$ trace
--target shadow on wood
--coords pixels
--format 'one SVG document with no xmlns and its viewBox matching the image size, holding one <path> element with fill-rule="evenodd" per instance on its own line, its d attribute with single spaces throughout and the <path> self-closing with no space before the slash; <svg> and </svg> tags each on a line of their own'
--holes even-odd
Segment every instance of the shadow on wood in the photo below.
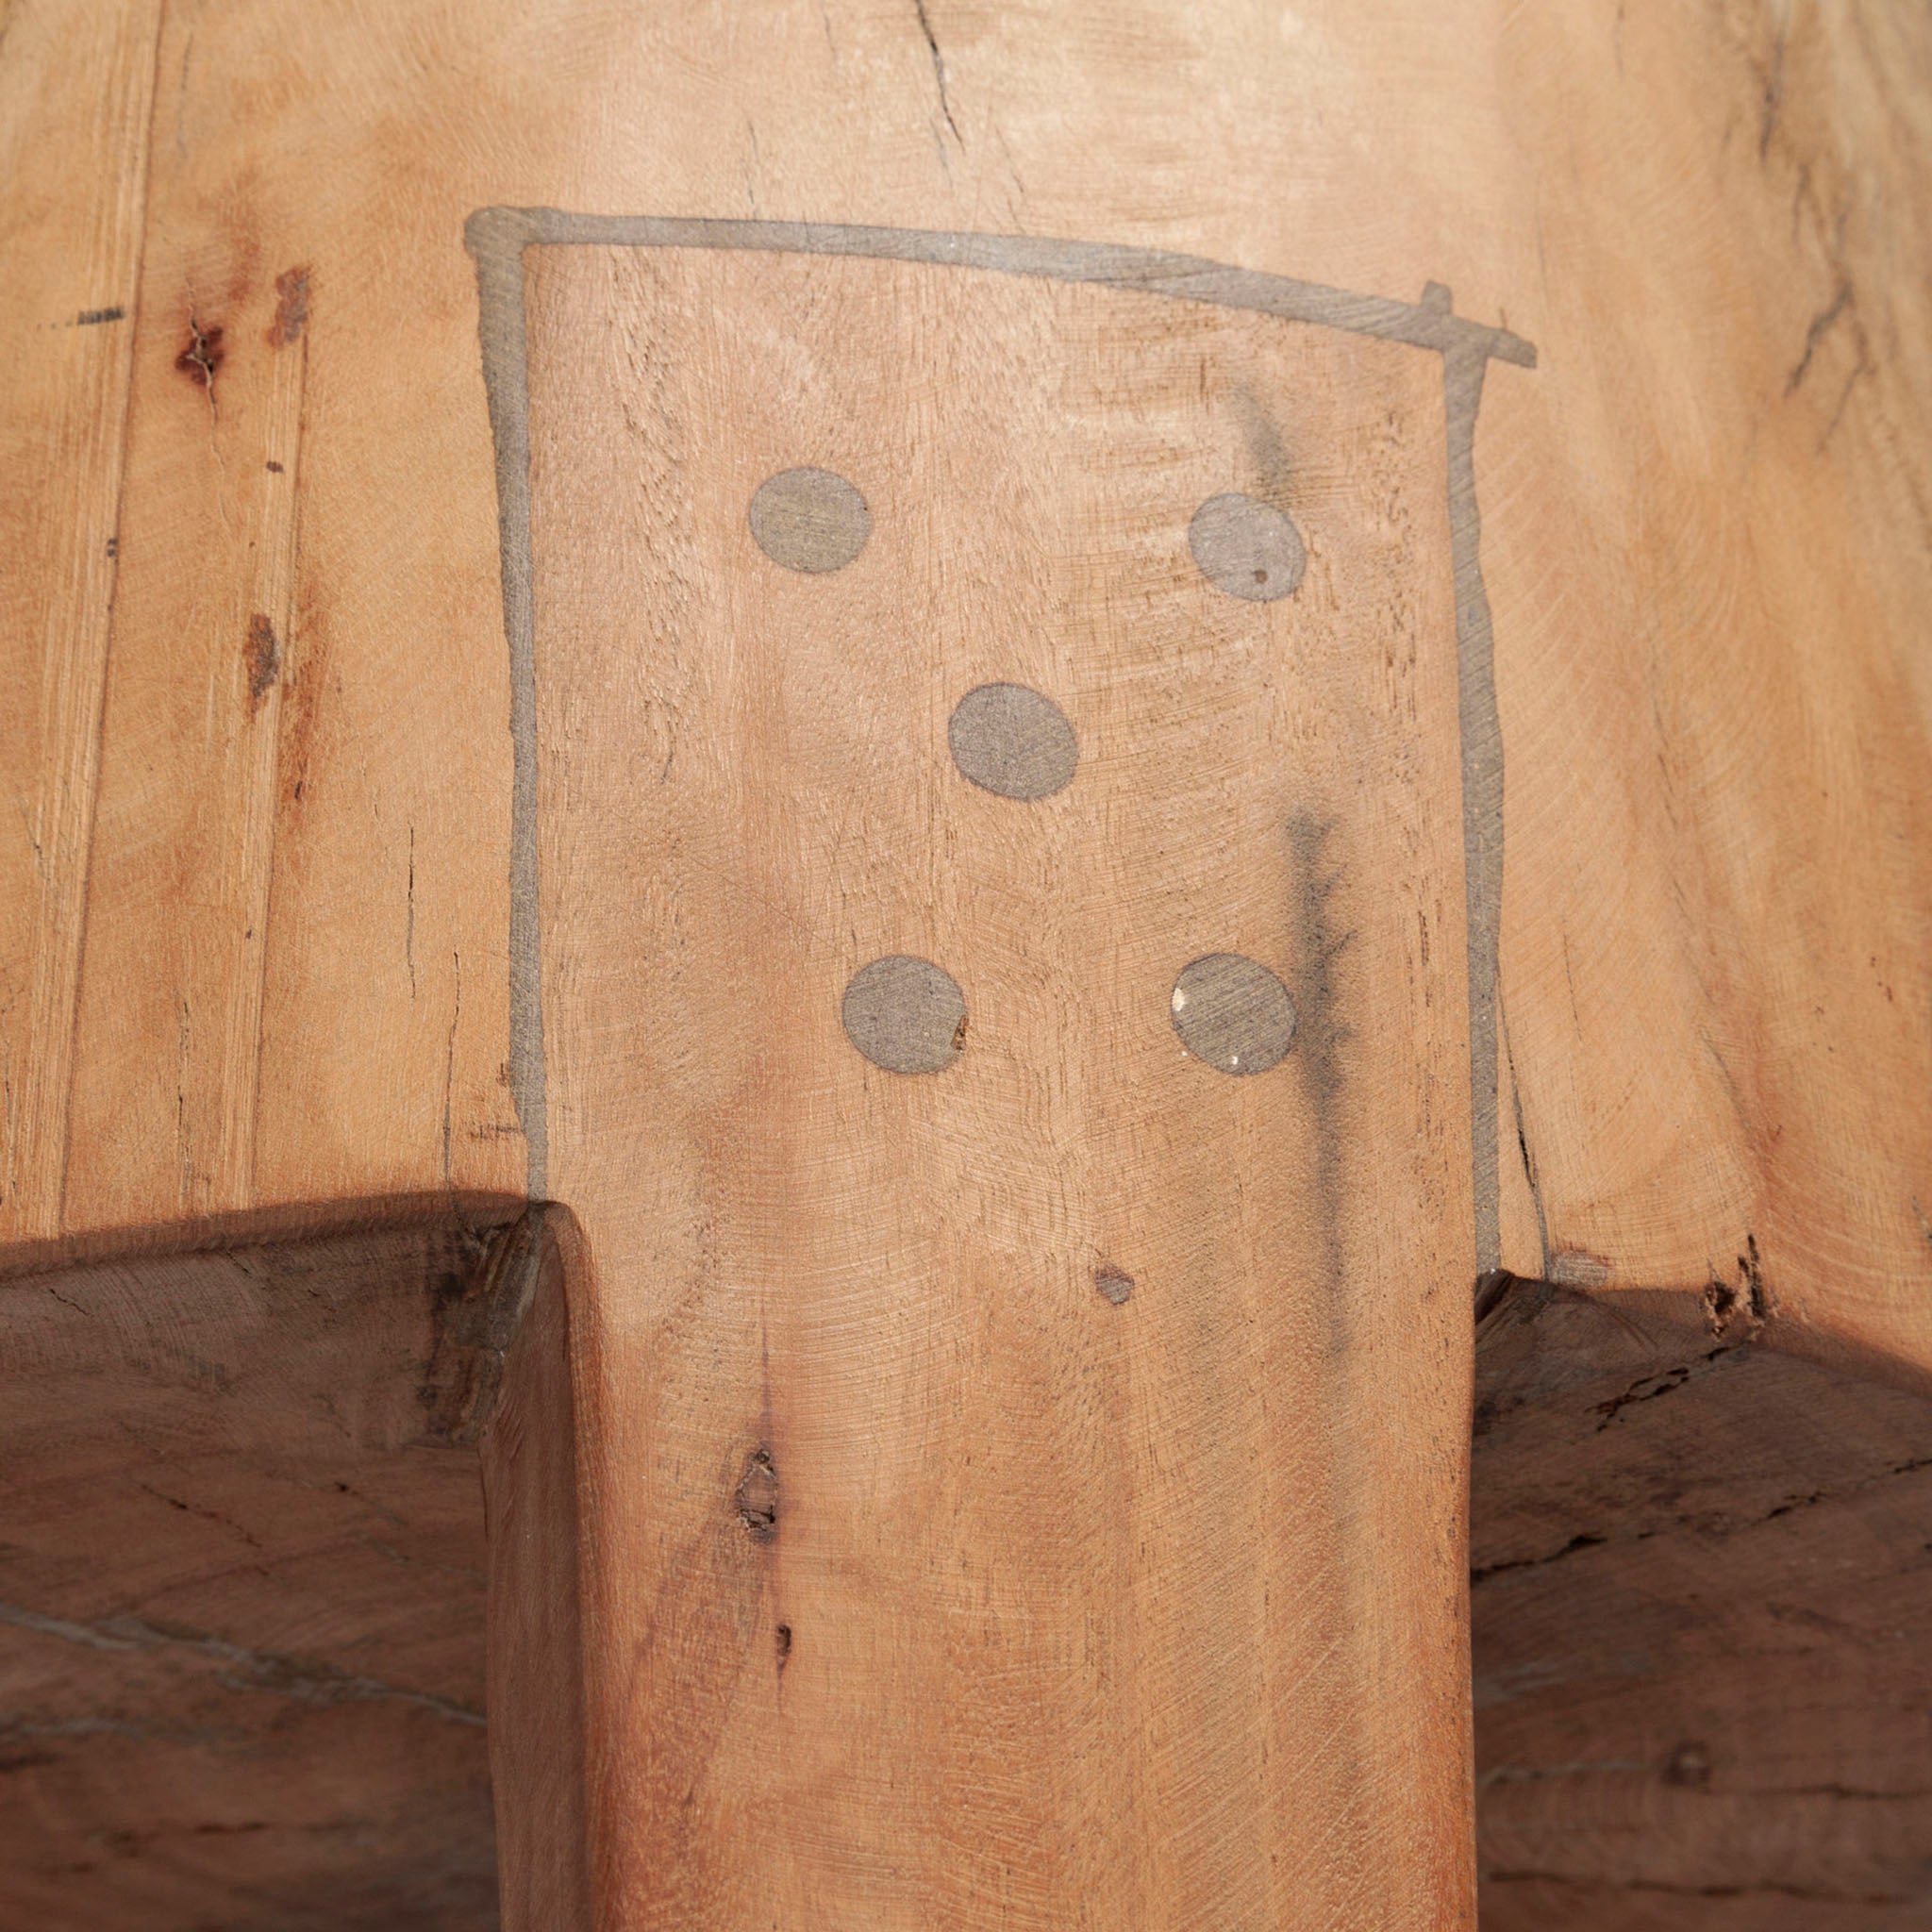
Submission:
<svg viewBox="0 0 1932 1932">
<path fill-rule="evenodd" d="M 527 1793 L 531 1765 L 576 1760 L 573 1449 L 554 1209 L 525 1213 L 515 1200 L 439 1197 L 368 1205 L 351 1220 L 291 1215 L 209 1224 L 193 1251 L 124 1239 L 117 1254 L 34 1251 L 0 1285 L 0 1923 L 77 1932 L 171 1927 L 479 1927 L 498 1922 L 488 1748 L 520 1747 Z M 558 1677 L 534 1728 L 527 1710 L 485 1731 L 486 1491 L 503 1633 L 523 1641 L 541 1618 L 534 1669 Z M 530 1924 L 566 1924 L 573 1846 L 567 1793 L 540 1807 L 549 1858 L 509 1828 Z M 569 1741 L 545 1758 L 544 1730 Z"/>
<path fill-rule="evenodd" d="M 233 1927 L 550 1927 L 589 1924 L 578 1582 L 578 1454 L 567 1284 L 589 1266 L 569 1213 L 503 1197 L 373 1203 L 351 1221 L 290 1215 L 210 1224 L 193 1250 L 145 1241 L 20 1252 L 1 1285 L 0 1771 L 0 1919 L 56 1931 Z M 1794 1356 L 1748 1264 L 1735 1288 L 1595 1296 L 1543 1282 L 1492 1278 L 1478 1307 L 1472 1548 L 1478 1811 L 1485 1932 L 1561 1924 L 1592 1931 L 1875 1932 L 1924 1923 L 1932 1879 L 1932 1400 L 1879 1365 Z"/>
<path fill-rule="evenodd" d="M 1483 1932 L 1886 1932 L 1932 1921 L 1932 1400 L 1888 1365 L 1840 1353 L 1810 1360 L 1790 1351 L 1819 1343 L 1780 1320 L 1747 1253 L 1733 1282 L 1715 1277 L 1703 1292 L 1624 1291 L 1597 1297 L 1543 1282 L 1493 1280 L 1479 1309 L 1472 1498 L 1472 1613 Z"/>
</svg>

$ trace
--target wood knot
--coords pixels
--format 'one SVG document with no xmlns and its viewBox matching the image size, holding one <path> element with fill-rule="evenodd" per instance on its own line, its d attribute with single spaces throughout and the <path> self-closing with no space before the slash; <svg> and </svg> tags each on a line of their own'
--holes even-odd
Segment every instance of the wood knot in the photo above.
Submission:
<svg viewBox="0 0 1932 1932">
<path fill-rule="evenodd" d="M 1109 1261 L 1097 1268 L 1093 1276 L 1095 1289 L 1111 1306 L 1120 1307 L 1132 1296 L 1135 1286 L 1133 1277 Z"/>
<path fill-rule="evenodd" d="M 759 1444 L 749 1457 L 736 1489 L 735 1500 L 738 1516 L 748 1534 L 759 1541 L 768 1541 L 775 1535 L 778 1511 L 778 1479 L 769 1448 Z"/>
<path fill-rule="evenodd" d="M 189 324 L 190 341 L 176 358 L 174 366 L 200 387 L 212 391 L 215 375 L 225 357 L 223 342 L 224 330 L 220 325 L 210 325 L 205 326 L 191 315 Z"/>
</svg>

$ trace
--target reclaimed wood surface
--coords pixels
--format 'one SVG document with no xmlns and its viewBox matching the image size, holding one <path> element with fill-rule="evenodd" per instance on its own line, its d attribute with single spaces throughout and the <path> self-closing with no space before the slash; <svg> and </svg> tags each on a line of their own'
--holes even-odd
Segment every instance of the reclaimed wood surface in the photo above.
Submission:
<svg viewBox="0 0 1932 1932">
<path fill-rule="evenodd" d="M 1566 1924 L 1891 1932 L 1925 1923 L 1932 1821 L 1923 1771 L 1932 1740 L 1927 1601 L 1932 1574 L 1932 1393 L 1923 1379 L 1832 1371 L 1768 1342 L 1747 1291 L 1730 1307 L 1677 1291 L 1588 1295 L 1545 1283 L 1514 1282 L 1493 1291 L 1479 1324 L 1470 1545 L 1483 1925 L 1491 1929 Z"/>
<path fill-rule="evenodd" d="M 1438 356 L 1151 294 L 935 264 L 569 244 L 531 248 L 525 268 L 547 1187 L 575 1213 L 598 1274 L 586 1457 L 610 1486 L 591 1569 L 593 1840 L 617 1915 L 645 1924 L 1432 1923 L 1466 1885 L 1459 1538 L 1473 1245 L 1463 1028 L 1430 1020 L 1464 1008 L 1458 769 L 1457 659 Z M 1195 564 L 1189 527 L 1219 492 L 1280 489 L 1280 466 L 1308 552 L 1292 596 L 1229 595 Z M 1072 727 L 1050 796 L 974 783 L 960 767 L 958 707 L 998 678 L 1018 679 Z M 1234 1024 L 1226 1067 L 1188 1052 L 1185 968 L 1230 953 L 1263 963 L 1292 990 L 1296 1034 L 1286 1058 Z M 870 511 L 862 546 L 790 569 L 760 548 L 749 504 L 801 461 L 854 478 Z M 921 1074 L 863 1029 L 847 991 L 876 961 L 914 958 L 960 990 Z"/>
<path fill-rule="evenodd" d="M 512 1204 L 468 1201 L 461 1219 L 435 1212 L 321 1225 L 294 1241 L 232 1224 L 205 1231 L 209 1246 L 117 1253 L 0 1281 L 0 1455 L 6 1468 L 0 1658 L 8 1803 L 0 1816 L 0 1897 L 9 1924 L 346 1926 L 475 1925 L 494 1917 L 496 1874 L 485 1723 L 486 1550 L 475 1439 L 493 1407 L 521 1272 L 487 1268 Z"/>
<path fill-rule="evenodd" d="M 1878 4 L 1459 6 L 735 7 L 12 0 L 0 27 L 0 1243 L 9 1281 L 118 1262 L 93 1399 L 141 1407 L 130 1298 L 235 1316 L 259 1286 L 151 1262 L 423 1219 L 500 1227 L 530 1194 L 562 1204 L 524 1244 L 528 1329 L 477 1428 L 497 1582 L 488 1670 L 506 1924 L 1452 1926 L 1474 1919 L 1464 1472 L 1475 1277 L 1538 1282 L 1673 1330 L 1574 1371 L 1662 1379 L 1644 1424 L 1697 1394 L 1700 1333 L 1797 1410 L 1932 1376 L 1932 711 L 1927 180 L 1932 24 Z M 1650 1925 L 1907 1923 L 1924 1881 L 1906 1731 L 1862 1769 L 1750 1725 L 1631 1724 L 1643 1697 L 1682 1706 L 1737 1592 L 1844 1624 L 1843 1597 L 1773 1585 L 1804 1539 L 1870 1580 L 1922 1513 L 1864 1487 L 1751 1539 L 1578 1494 L 1478 1563 L 1475 1641 L 1490 1683 L 1613 1636 L 1530 1598 L 1614 1563 L 1621 1591 L 1707 1575 L 1724 1610 L 1684 1610 L 1577 1805 L 1633 1825 L 1579 1840 L 1528 1807 L 1574 1708 L 1478 1705 L 1488 1923 Z M 121 1844 L 259 1823 L 227 1786 L 84 1823 L 75 1759 L 32 1728 L 142 1720 L 136 1688 L 67 1673 L 201 1667 L 181 1646 L 111 1651 L 62 1632 L 152 1625 L 193 1555 L 144 1556 L 155 1518 L 40 1507 L 94 1465 L 27 1403 L 43 1473 L 4 1486 L 7 1785 L 83 1843 L 62 1890 L 0 1872 L 5 1908 L 47 1925 L 109 1924 Z M 1231 309 L 1205 268 L 1058 279 L 917 257 L 636 242 L 654 217 L 872 228 L 1163 253 L 1534 347 L 1481 365 L 1337 318 Z M 1072 778 L 1030 798 L 975 787 L 947 729 L 958 699 L 988 681 L 1041 690 L 1073 728 Z M 1298 1022 L 1279 1064 L 1230 1078 L 1171 1024 L 1181 969 L 1231 954 L 1277 974 Z M 841 996 L 870 959 L 939 965 L 964 1002 L 956 1057 L 925 1074 L 868 1064 Z M 753 495 L 793 468 L 836 471 L 864 498 L 870 535 L 842 569 L 791 571 L 758 541 Z M 1190 520 L 1230 492 L 1288 516 L 1305 572 L 1283 600 L 1228 596 Z M 270 1655 L 275 1591 L 242 1566 L 194 1585 L 196 1639 Z M 1919 1454 L 1906 1409 L 1866 1444 L 1793 1446 L 1788 1485 L 1875 1484 Z M 8 1291 L 8 1361 L 78 1360 L 87 1317 Z M 517 289 L 527 461 L 489 375 L 491 273 Z M 1840 1712 L 1917 1694 L 1841 1629 L 1826 1671 Z M 213 1923 L 251 1924 L 311 1865 L 279 1852 Z M 1804 1788 L 1817 1818 L 1771 1852 L 1751 1793 Z M 487 1664 L 478 1649 L 401 1687 L 469 1704 Z M 422 1271 L 388 1249 L 358 1276 L 375 1311 Z M 1767 1448 L 1708 1431 L 1773 1511 Z M 1554 1454 L 1529 1430 L 1498 1498 Z M 144 1923 L 203 1924 L 177 1890 Z"/>
</svg>

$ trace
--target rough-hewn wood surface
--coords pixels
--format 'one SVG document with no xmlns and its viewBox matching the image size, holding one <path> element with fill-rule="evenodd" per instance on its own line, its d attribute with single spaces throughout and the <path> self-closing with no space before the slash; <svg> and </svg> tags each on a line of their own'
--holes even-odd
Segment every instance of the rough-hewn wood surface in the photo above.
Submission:
<svg viewBox="0 0 1932 1932">
<path fill-rule="evenodd" d="M 7 1805 L 0 1808 L 0 1922 L 48 1926 L 473 1927 L 492 1922 L 496 1886 L 484 1720 L 485 1540 L 475 1443 L 494 1412 L 522 1273 L 489 1267 L 508 1204 L 468 1203 L 466 1217 L 375 1222 L 270 1242 L 244 1226 L 201 1251 L 140 1253 L 0 1279 L 0 1709 Z"/>
<path fill-rule="evenodd" d="M 171 1227 L 204 1244 L 224 1217 L 383 1199 L 523 1194 L 532 1174 L 525 1004 L 512 1010 L 519 914 L 540 939 L 549 1070 L 546 1191 L 581 1213 L 504 1401 L 530 1451 L 493 1476 L 491 1510 L 523 1513 L 528 1598 L 582 1650 L 554 1687 L 568 1712 L 496 1738 L 499 1803 L 508 1759 L 547 1767 L 517 1803 L 587 1803 L 591 1884 L 615 1924 L 741 1924 L 729 1884 L 747 1844 L 774 1909 L 858 1899 L 966 1924 L 1456 1924 L 1472 1874 L 1455 1456 L 1476 1268 L 1700 1308 L 1715 1282 L 1785 1367 L 1766 1399 L 1803 1404 L 1803 1378 L 1932 1371 L 1932 25 L 1916 8 L 1747 0 L 1664 8 L 1137 1 L 1077 9 L 15 0 L 0 13 L 0 1235 L 20 1268 Z M 713 359 L 654 361 L 636 331 L 674 325 L 712 270 L 532 250 L 530 576 L 501 572 L 501 419 L 492 423 L 467 225 L 479 208 L 891 226 L 1177 251 L 1436 313 L 1453 309 L 1536 345 L 1537 368 L 1492 362 L 1474 430 L 1503 806 L 1467 848 L 1473 536 L 1465 475 L 1448 495 L 1424 501 L 1404 464 L 1455 482 L 1455 390 L 1302 324 L 1206 322 L 1174 295 L 999 284 L 974 271 L 799 258 L 712 291 Z M 1792 1884 L 1890 1887 L 1920 1840 L 1896 1804 L 1836 1876 L 1809 1826 L 1765 1844 L 1762 1812 L 1722 1793 L 1858 1784 L 1830 1754 L 1714 1715 L 1708 1784 L 1587 1785 L 1602 1819 L 1670 1805 L 1679 1865 L 1606 1828 L 1567 1864 L 1534 1843 L 1541 1784 L 1484 1786 L 1493 1910 L 1534 1884 L 1573 1924 L 1681 1924 L 1623 1879 L 1723 1888 L 1811 1846 L 1823 1861 Z M 845 1606 L 834 1650 L 859 1730 L 927 1712 L 935 1749 L 903 1871 L 879 1850 L 890 1821 L 844 1816 L 848 1736 L 750 1742 L 779 1721 L 774 1594 L 751 1627 L 748 1586 L 803 1546 L 796 1584 Z M 835 429 L 880 474 L 869 563 L 769 591 L 691 575 L 709 524 L 790 463 L 840 468 Z M 1178 532 L 1208 485 L 1278 498 L 1307 547 L 1293 599 L 1203 619 L 1122 544 L 1135 505 Z M 1299 1002 L 1305 1030 L 1272 1072 L 1233 1080 L 1142 1039 L 1141 980 L 1217 949 L 1261 956 Z M 1085 775 L 1030 803 L 969 790 L 947 761 L 952 687 L 1067 677 Z M 844 977 L 957 936 L 970 1020 L 957 1066 L 894 1077 L 863 1067 L 836 1024 Z M 1336 923 L 1317 963 L 1241 874 L 1248 824 L 1307 796 Z M 895 779 L 888 755 L 844 773 L 857 845 L 811 791 L 814 737 L 856 708 L 851 744 L 902 718 L 924 757 L 918 869 L 866 788 Z M 1250 697 L 1211 743 L 1212 704 L 1108 671 L 1229 625 Z M 1635 1541 L 1627 1559 L 1723 1571 L 1761 1600 L 1844 1621 L 1824 1597 L 1768 1580 L 1824 1517 L 1764 1531 L 1762 1565 L 1677 1533 Z M 519 793 L 510 728 L 518 585 L 535 584 L 537 767 L 553 790 Z M 1476 1587 L 1525 1607 L 1493 1626 L 1526 1659 L 1551 1641 L 1531 1609 L 1569 1567 L 1626 1560 L 1588 1546 Z M 575 638 L 573 597 L 638 653 L 601 697 L 542 680 Z M 158 1556 L 73 1611 L 29 1590 L 20 1607 L 78 1624 L 134 1619 L 192 1557 Z M 1836 1561 L 1878 1563 L 1911 1518 L 1908 1476 L 1846 1507 Z M 1340 1536 L 1318 1550 L 1297 1506 L 1345 1463 L 1387 1560 Z M 905 676 L 871 643 L 845 655 L 855 691 L 829 671 L 841 655 L 793 591 L 905 627 Z M 1139 831 L 1135 811 L 1200 782 L 1221 811 L 1184 863 Z M 984 508 L 1001 541 L 958 553 L 937 525 L 897 550 L 892 507 L 918 497 Z M 513 1852 L 506 1902 L 527 1924 L 586 1881 L 553 1847 Z M 719 1014 L 786 1042 L 706 1087 Z M 1499 866 L 1501 941 L 1491 1000 L 1466 908 Z M 728 978 L 708 1013 L 666 964 L 680 929 Z M 914 1285 L 854 1272 L 884 1200 Z M 716 441 L 674 462 L 689 430 L 764 395 L 727 462 Z M 796 1625 L 783 1694 L 835 1723 Z M 248 1646 L 246 1591 L 202 1608 L 208 1641 Z M 1592 1533 L 1590 1496 L 1538 1521 L 1536 1552 Z M 973 826 L 1049 825 L 1031 868 Z M 514 823 L 558 896 L 520 901 Z M 1495 1030 L 1493 1124 L 1463 1058 Z M 708 870 L 703 814 L 724 811 L 746 840 Z M 684 710 L 643 670 L 697 652 Z M 1854 1713 L 1857 1638 L 1817 1668 Z M 908 1567 L 865 1604 L 864 1538 Z M 1198 1075 L 1163 1145 L 1146 1110 Z M 1432 705 L 1442 653 L 1459 654 L 1457 704 Z M 758 668 L 802 641 L 808 686 Z M 1126 450 L 1105 499 L 1086 466 Z"/>
<path fill-rule="evenodd" d="M 614 1907 L 638 1924 L 990 1924 L 1430 1923 L 1466 1884 L 1459 1545 L 1472 1239 L 1463 1029 L 1430 1018 L 1463 1007 L 1457 760 L 1456 654 L 1439 357 L 1166 297 L 975 270 L 722 250 L 557 245 L 525 265 L 547 1178 L 596 1257 L 599 1343 L 585 1456 L 609 1481 L 592 1561 L 593 1828 Z M 1293 1052 L 1244 1077 L 1183 1051 L 1172 1001 L 1189 961 L 1227 949 L 1272 965 L 1294 991 Z M 1004 676 L 1053 696 L 1071 724 L 1078 762 L 1052 796 L 1016 799 L 967 781 L 946 729 L 963 694 Z M 1312 558 L 1293 597 L 1230 597 L 1194 565 L 1189 523 L 1219 491 L 1282 489 L 1277 463 Z M 841 995 L 869 961 L 920 955 L 963 990 L 927 1074 L 873 1065 L 841 1024 Z M 861 487 L 870 538 L 838 571 L 787 569 L 760 551 L 747 508 L 758 483 L 800 462 L 828 464 Z"/>
<path fill-rule="evenodd" d="M 1904 1932 L 1932 1913 L 1932 1378 L 1871 1362 L 1862 1371 L 1826 1369 L 1780 1349 L 1744 1255 L 1735 1292 L 1597 1295 L 1520 1281 L 1491 1291 L 1478 1333 L 1471 1543 L 1478 1816 L 1484 1932 L 1576 1924 L 1608 1932 L 1749 1926 L 1760 1932 Z"/>
</svg>

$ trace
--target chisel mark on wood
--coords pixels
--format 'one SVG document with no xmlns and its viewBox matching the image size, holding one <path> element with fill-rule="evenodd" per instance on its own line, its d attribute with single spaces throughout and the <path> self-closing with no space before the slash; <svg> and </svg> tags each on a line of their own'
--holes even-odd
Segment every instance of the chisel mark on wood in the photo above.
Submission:
<svg viewBox="0 0 1932 1932">
<path fill-rule="evenodd" d="M 915 8 L 919 25 L 926 44 L 934 74 L 941 109 L 946 124 L 956 142 L 963 148 L 963 140 L 951 108 L 944 58 L 939 45 L 930 19 L 925 0 L 915 0 Z"/>
<path fill-rule="evenodd" d="M 280 666 L 280 646 L 274 627 L 267 615 L 258 612 L 251 617 L 244 650 L 251 719 L 256 715 L 263 699 L 275 683 Z"/>
<path fill-rule="evenodd" d="M 406 959 L 412 1003 L 416 997 L 417 986 L 413 956 L 413 936 L 415 921 L 414 888 L 415 879 L 414 827 L 412 822 L 408 828 L 408 855 L 406 928 Z"/>
<path fill-rule="evenodd" d="M 308 316 L 308 272 L 305 267 L 284 271 L 276 277 L 277 306 L 267 337 L 270 346 L 280 349 L 300 340 Z"/>
</svg>

